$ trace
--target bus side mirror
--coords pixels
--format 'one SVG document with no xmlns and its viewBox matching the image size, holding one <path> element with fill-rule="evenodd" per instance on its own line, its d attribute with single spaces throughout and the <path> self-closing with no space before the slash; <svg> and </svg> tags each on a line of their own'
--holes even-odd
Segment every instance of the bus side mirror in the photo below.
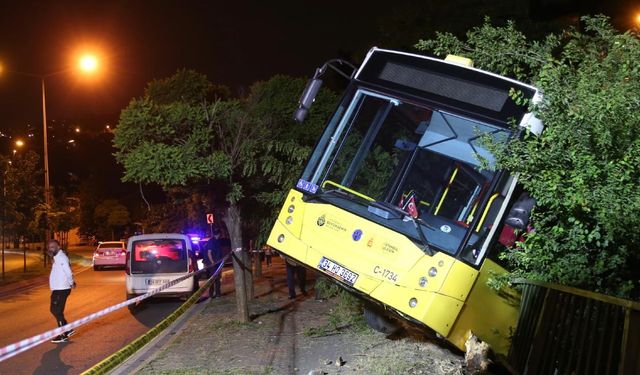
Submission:
<svg viewBox="0 0 640 375">
<path fill-rule="evenodd" d="M 301 123 L 306 119 L 308 112 L 318 93 L 322 85 L 323 81 L 320 79 L 315 77 L 309 80 L 300 98 L 298 103 L 299 105 L 294 114 L 294 120 L 299 123 Z M 316 71 L 316 76 L 318 74 Z"/>
<path fill-rule="evenodd" d="M 536 203 L 535 199 L 530 197 L 528 193 L 524 192 L 520 196 L 514 204 L 508 214 L 505 220 L 505 224 L 515 229 L 522 230 L 526 230 L 529 223 L 531 213 Z"/>
</svg>

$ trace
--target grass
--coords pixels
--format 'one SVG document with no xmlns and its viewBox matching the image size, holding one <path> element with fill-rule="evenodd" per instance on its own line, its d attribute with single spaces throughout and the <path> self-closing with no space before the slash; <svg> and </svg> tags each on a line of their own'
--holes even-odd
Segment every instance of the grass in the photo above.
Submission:
<svg viewBox="0 0 640 375">
<path fill-rule="evenodd" d="M 138 373 L 142 374 L 155 375 L 197 375 L 201 374 L 218 375 L 272 375 L 273 373 L 272 369 L 268 366 L 265 368 L 243 367 L 239 368 L 227 369 L 218 371 L 216 369 L 206 368 L 176 369 L 166 370 L 145 369 Z"/>
<path fill-rule="evenodd" d="M 384 375 L 407 374 L 413 366 L 411 363 L 407 363 L 405 357 L 401 354 L 397 352 L 387 352 L 377 356 L 370 358 L 369 365 L 369 369 L 373 374 Z"/>
<path fill-rule="evenodd" d="M 360 332 L 369 330 L 363 318 L 363 305 L 361 300 L 351 294 L 335 283 L 321 277 L 315 285 L 318 297 L 322 299 L 337 298 L 336 306 L 326 316 L 326 323 L 316 327 L 309 327 L 305 329 L 304 335 L 310 337 L 320 337 L 338 333 L 346 329 L 351 331 Z"/>
</svg>

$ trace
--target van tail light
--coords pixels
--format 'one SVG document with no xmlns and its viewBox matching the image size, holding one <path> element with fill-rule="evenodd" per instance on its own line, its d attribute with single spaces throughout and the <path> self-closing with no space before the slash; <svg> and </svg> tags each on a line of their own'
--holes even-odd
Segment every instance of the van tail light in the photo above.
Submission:
<svg viewBox="0 0 640 375">
<path fill-rule="evenodd" d="M 126 275 L 130 275 L 130 254 L 129 252 L 125 252 L 125 271 Z"/>
</svg>

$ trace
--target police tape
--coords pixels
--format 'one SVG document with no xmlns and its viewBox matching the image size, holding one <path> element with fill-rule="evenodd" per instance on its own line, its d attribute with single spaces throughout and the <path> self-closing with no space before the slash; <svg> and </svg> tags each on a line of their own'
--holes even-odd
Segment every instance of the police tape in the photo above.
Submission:
<svg viewBox="0 0 640 375">
<path fill-rule="evenodd" d="M 210 268 L 217 266 L 216 270 L 212 276 L 217 276 L 229 255 L 227 255 L 221 260 L 200 270 L 193 272 L 170 281 L 142 295 L 106 308 L 60 327 L 45 332 L 6 346 L 0 349 L 0 363 L 12 357 L 28 350 L 54 337 L 81 326 L 87 323 L 124 307 L 138 303 L 189 278 L 205 272 Z"/>
<path fill-rule="evenodd" d="M 201 288 L 176 310 L 159 323 L 124 347 L 85 371 L 80 375 L 90 375 L 105 374 L 119 366 L 139 350 L 149 343 L 165 329 L 175 321 L 189 308 L 198 300 L 205 290 L 209 288 L 219 273 L 215 272 Z"/>
</svg>

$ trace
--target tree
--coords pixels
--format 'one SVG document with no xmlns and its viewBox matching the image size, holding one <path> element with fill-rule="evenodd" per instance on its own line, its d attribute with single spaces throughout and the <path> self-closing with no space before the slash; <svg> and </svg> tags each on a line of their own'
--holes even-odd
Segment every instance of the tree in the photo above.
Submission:
<svg viewBox="0 0 640 375">
<path fill-rule="evenodd" d="M 256 173 L 255 157 L 260 139 L 266 135 L 264 125 L 247 115 L 240 101 L 211 99 L 212 85 L 205 76 L 195 72 L 183 70 L 168 78 L 150 82 L 143 98 L 135 99 L 123 110 L 114 138 L 114 145 L 117 149 L 116 158 L 125 168 L 124 180 L 142 183 L 158 183 L 167 191 L 176 187 L 197 186 L 203 184 L 212 185 L 213 181 L 223 182 L 225 200 L 228 204 L 225 216 L 229 229 L 233 247 L 242 247 L 241 221 L 238 203 L 243 198 L 242 179 Z"/>
<path fill-rule="evenodd" d="M 558 35 L 548 35 L 544 40 L 530 41 L 510 23 L 504 27 L 493 27 L 487 19 L 483 26 L 471 29 L 463 40 L 450 34 L 440 33 L 433 39 L 420 41 L 416 46 L 420 50 L 442 56 L 448 53 L 461 54 L 473 59 L 477 67 L 530 82 L 544 91 L 544 101 L 533 108 L 545 125 L 545 131 L 538 137 L 528 135 L 510 144 L 506 150 L 500 153 L 498 166 L 518 173 L 520 182 L 538 202 L 534 215 L 535 231 L 519 249 L 513 249 L 505 256 L 515 268 L 516 275 L 560 283 L 636 299 L 640 297 L 639 273 L 640 259 L 637 247 L 640 240 L 640 104 L 637 94 L 640 90 L 640 40 L 635 32 L 621 33 L 613 29 L 605 16 L 582 18 L 584 30 L 570 29 Z"/>
<path fill-rule="evenodd" d="M 101 227 L 98 232 L 102 238 L 106 237 L 106 234 L 110 232 L 112 241 L 116 239 L 115 236 L 116 230 L 121 229 L 125 226 L 130 223 L 130 215 L 128 209 L 117 200 L 115 199 L 107 199 L 100 203 L 95 209 L 94 215 L 97 223 L 101 223 Z"/>
<path fill-rule="evenodd" d="M 263 150 L 259 161 L 260 171 L 264 177 L 260 184 L 256 184 L 254 196 L 264 207 L 264 214 L 252 216 L 260 221 L 256 224 L 261 233 L 260 238 L 265 238 L 277 216 L 276 212 L 280 207 L 292 185 L 301 173 L 305 162 L 308 158 L 330 115 L 336 106 L 338 98 L 334 92 L 324 88 L 320 91 L 304 124 L 295 123 L 292 116 L 297 106 L 297 101 L 306 84 L 306 80 L 282 75 L 277 75 L 267 80 L 252 84 L 247 100 L 248 109 L 252 115 L 266 123 L 271 135 L 263 141 Z"/>
<path fill-rule="evenodd" d="M 241 211 L 250 207 L 253 217 L 256 211 L 254 197 L 273 208 L 284 199 L 284 192 L 290 188 L 322 127 L 321 116 L 326 115 L 329 101 L 323 98 L 331 96 L 324 90 L 319 97 L 318 111 L 311 115 L 310 125 L 300 126 L 290 119 L 305 81 L 282 76 L 253 85 L 248 99 L 223 99 L 211 93 L 213 86 L 204 75 L 191 71 L 180 71 L 171 77 L 150 82 L 143 98 L 135 99 L 123 110 L 114 138 L 117 160 L 125 166 L 124 180 L 141 183 L 158 183 L 167 191 L 173 191 L 177 188 L 192 192 L 210 190 L 210 196 L 202 200 L 211 208 L 219 207 L 221 203 L 225 206 L 223 218 L 228 228 L 234 248 L 243 247 Z M 264 194 L 263 191 L 277 191 L 273 194 Z"/>
<path fill-rule="evenodd" d="M 39 161 L 39 157 L 34 151 L 27 151 L 18 153 L 11 158 L 0 158 L 0 165 L 6 165 L 6 173 L 4 177 L 6 195 L 4 202 L 6 224 L 5 229 L 12 232 L 15 237 L 26 236 L 32 234 L 29 223 L 34 219 L 37 206 L 42 201 L 42 191 L 40 185 L 33 182 L 40 176 Z"/>
</svg>

